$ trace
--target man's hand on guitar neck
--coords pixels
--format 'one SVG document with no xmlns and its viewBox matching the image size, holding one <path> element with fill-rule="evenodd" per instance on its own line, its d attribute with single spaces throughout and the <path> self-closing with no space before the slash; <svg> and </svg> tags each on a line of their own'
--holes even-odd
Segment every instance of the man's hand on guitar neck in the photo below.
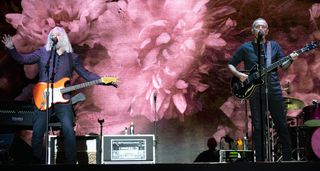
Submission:
<svg viewBox="0 0 320 171">
<path fill-rule="evenodd" d="M 290 56 L 290 60 L 288 60 L 283 63 L 282 62 L 282 66 L 281 64 L 282 69 L 286 70 L 297 57 L 298 57 L 299 53 L 298 53 L 295 51 L 294 51 L 288 56 Z"/>
<path fill-rule="evenodd" d="M 290 56 L 292 61 L 296 59 L 296 58 L 299 54 L 295 51 L 294 51 L 288 56 Z"/>
</svg>

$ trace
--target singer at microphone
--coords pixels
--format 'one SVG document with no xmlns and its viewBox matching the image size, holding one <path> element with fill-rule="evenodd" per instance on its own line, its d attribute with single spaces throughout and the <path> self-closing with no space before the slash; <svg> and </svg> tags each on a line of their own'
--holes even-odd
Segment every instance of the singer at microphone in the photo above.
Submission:
<svg viewBox="0 0 320 171">
<path fill-rule="evenodd" d="M 262 38 L 264 34 L 265 33 L 261 30 L 259 30 L 258 35 L 259 38 Z"/>
<path fill-rule="evenodd" d="M 292 160 L 292 148 L 291 139 L 287 125 L 287 120 L 282 116 L 286 116 L 285 109 L 283 102 L 284 98 L 282 94 L 282 90 L 280 84 L 280 76 L 277 69 L 285 70 L 292 62 L 287 63 L 287 65 L 282 65 L 278 68 L 273 68 L 268 66 L 287 58 L 279 43 L 274 40 L 267 40 L 267 36 L 269 33 L 268 24 L 266 20 L 262 18 L 258 18 L 251 24 L 251 32 L 253 36 L 253 40 L 245 42 L 236 49 L 228 62 L 228 67 L 231 73 L 241 81 L 249 77 L 243 84 L 246 90 L 236 91 L 234 95 L 238 95 L 238 93 L 244 96 L 252 88 L 252 84 L 256 84 L 255 81 L 267 80 L 260 87 L 252 91 L 252 96 L 248 99 L 250 104 L 251 122 L 253 129 L 252 138 L 253 146 L 253 150 L 255 150 L 255 155 L 256 161 L 266 161 L 271 158 L 270 153 L 266 154 L 267 150 L 264 142 L 269 141 L 270 136 L 265 136 L 265 130 L 267 130 L 264 123 L 268 120 L 264 117 L 267 112 L 269 113 L 275 126 L 275 130 L 279 136 L 280 144 L 281 142 L 282 161 L 288 161 Z M 258 73 L 257 66 L 262 68 L 265 67 L 263 73 L 269 72 L 261 77 L 256 75 Z M 250 70 L 250 74 L 246 74 L 238 70 L 243 65 L 245 70 Z M 241 85 L 238 81 L 237 86 Z"/>
<path fill-rule="evenodd" d="M 157 92 L 155 92 L 153 93 L 154 101 L 156 101 L 157 97 Z"/>
<path fill-rule="evenodd" d="M 46 44 L 33 51 L 26 54 L 19 53 L 15 47 L 11 36 L 5 34 L 1 41 L 8 50 L 7 51 L 12 58 L 21 64 L 25 64 L 26 65 L 32 63 L 38 66 L 38 81 L 33 89 L 33 96 L 35 108 L 32 122 L 33 128 L 32 127 L 33 135 L 31 140 L 32 150 L 31 158 L 33 163 L 42 164 L 48 164 L 48 159 L 45 154 L 49 154 L 47 140 L 49 140 L 48 135 L 49 120 L 53 113 L 54 108 L 54 115 L 61 121 L 62 137 L 68 137 L 64 139 L 65 149 L 63 164 L 77 164 L 77 160 L 76 156 L 77 152 L 76 139 L 76 135 L 74 129 L 74 111 L 71 102 L 73 103 L 77 100 L 79 101 L 84 99 L 84 97 L 75 96 L 74 98 L 70 98 L 70 94 L 64 94 L 59 89 L 66 87 L 63 85 L 67 82 L 72 82 L 73 74 L 76 71 L 79 76 L 87 81 L 87 85 L 93 85 L 88 83 L 92 82 L 96 84 L 108 86 L 113 84 L 108 84 L 107 81 L 102 81 L 108 78 L 99 77 L 99 75 L 86 69 L 82 63 L 78 54 L 74 53 L 66 31 L 63 27 L 54 27 L 48 34 L 46 38 Z M 98 121 L 102 124 L 103 120 Z M 102 82 L 104 83 L 99 83 L 98 80 Z M 84 86 L 79 88 L 84 88 Z M 50 95 L 50 97 L 45 96 Z"/>
<path fill-rule="evenodd" d="M 257 41 L 262 43 L 264 39 L 264 34 L 263 30 L 259 30 L 258 32 Z"/>
<path fill-rule="evenodd" d="M 56 45 L 58 41 L 58 38 L 56 37 L 51 37 L 51 42 L 52 40 L 53 45 Z"/>
</svg>

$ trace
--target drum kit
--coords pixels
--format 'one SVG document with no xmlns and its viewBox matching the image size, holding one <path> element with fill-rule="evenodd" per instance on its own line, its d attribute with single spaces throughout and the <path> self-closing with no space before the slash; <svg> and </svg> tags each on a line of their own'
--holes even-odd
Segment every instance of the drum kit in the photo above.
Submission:
<svg viewBox="0 0 320 171">
<path fill-rule="evenodd" d="M 284 97 L 284 101 L 286 112 L 293 110 L 302 110 L 296 117 L 287 117 L 287 121 L 295 120 L 296 123 L 295 126 L 289 126 L 289 130 L 292 137 L 292 142 L 294 151 L 296 155 L 296 160 L 320 160 L 320 105 L 317 101 L 313 101 L 311 105 L 306 106 L 302 100 L 292 97 Z"/>
</svg>

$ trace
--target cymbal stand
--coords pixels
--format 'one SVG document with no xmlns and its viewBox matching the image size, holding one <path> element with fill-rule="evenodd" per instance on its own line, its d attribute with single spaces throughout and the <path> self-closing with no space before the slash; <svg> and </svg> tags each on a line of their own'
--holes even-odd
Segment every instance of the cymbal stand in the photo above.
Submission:
<svg viewBox="0 0 320 171">
<path fill-rule="evenodd" d="M 153 110 L 154 116 L 154 131 L 155 141 L 154 139 L 155 145 L 154 144 L 155 148 L 155 163 L 158 163 L 158 144 L 159 142 L 157 132 L 157 120 L 158 122 L 157 113 L 157 108 L 156 104 L 157 100 L 157 94 L 156 90 L 153 94 L 154 108 L 154 112 Z"/>
<path fill-rule="evenodd" d="M 275 127 L 274 123 L 271 118 L 269 118 L 270 120 L 269 122 L 270 126 L 268 130 L 269 131 L 270 139 L 269 137 L 270 143 L 269 151 L 270 153 L 270 159 L 271 159 L 270 161 L 274 162 L 276 159 L 276 151 L 275 153 L 276 148 L 275 147 L 277 142 L 275 138 L 276 138 L 277 134 L 274 129 L 274 125 Z"/>
<path fill-rule="evenodd" d="M 266 133 L 265 137 L 266 151 L 266 161 L 274 161 L 274 143 L 273 130 L 272 132 L 273 126 L 272 126 L 273 124 L 272 119 L 269 117 L 270 115 L 267 109 L 266 114 L 266 121 L 265 125 L 266 123 L 265 129 L 266 127 L 265 131 Z M 268 107 L 268 104 L 267 105 Z"/>
<path fill-rule="evenodd" d="M 245 128 L 244 143 L 244 150 L 249 150 L 249 146 L 248 137 L 249 136 L 248 133 L 248 108 L 247 101 L 249 100 L 244 100 L 245 102 Z"/>
<path fill-rule="evenodd" d="M 101 159 L 102 159 L 102 154 L 103 156 L 102 151 L 102 143 L 103 139 L 102 141 L 103 135 L 103 127 L 104 119 L 98 119 L 98 123 L 100 124 L 100 131 L 98 147 L 98 158 L 99 156 L 98 161 L 101 161 L 99 162 L 103 163 Z"/>
<path fill-rule="evenodd" d="M 299 131 L 300 133 L 300 127 L 298 122 L 298 118 L 296 117 L 297 126 L 296 131 L 296 141 L 297 145 L 296 143 L 297 156 L 297 160 L 300 161 L 300 144 L 299 146 L 300 140 L 299 141 L 300 137 L 299 139 L 300 136 Z"/>
<path fill-rule="evenodd" d="M 300 132 L 301 130 L 300 129 L 301 125 L 299 123 L 299 117 L 295 117 L 296 121 L 296 148 L 292 150 L 295 151 L 296 149 L 297 155 L 297 161 L 301 161 L 302 159 L 300 155 L 301 154 L 301 150 L 305 149 L 301 147 L 300 146 L 300 135 L 301 137 Z"/>
</svg>

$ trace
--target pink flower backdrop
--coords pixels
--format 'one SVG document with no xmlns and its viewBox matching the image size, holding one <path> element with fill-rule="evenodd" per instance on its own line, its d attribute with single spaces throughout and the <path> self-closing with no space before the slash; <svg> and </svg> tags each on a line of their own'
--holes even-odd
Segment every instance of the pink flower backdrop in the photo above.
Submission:
<svg viewBox="0 0 320 171">
<path fill-rule="evenodd" d="M 182 122 L 196 114 L 207 113 L 217 120 L 210 126 L 214 130 L 209 133 L 218 139 L 226 134 L 234 136 L 243 136 L 244 126 L 244 105 L 232 96 L 229 89 L 229 82 L 231 75 L 227 68 L 227 61 L 238 46 L 242 43 L 251 39 L 250 30 L 251 23 L 255 18 L 263 17 L 268 20 L 270 27 L 270 37 L 278 40 L 287 54 L 301 48 L 312 40 L 319 40 L 320 4 L 312 1 L 305 2 L 290 0 L 279 2 L 275 0 L 252 1 L 248 0 L 123 0 L 116 1 L 96 0 L 21 0 L 21 7 L 19 1 L 6 1 L 2 3 L 3 26 L 1 26 L 2 33 L 12 33 L 16 47 L 21 52 L 29 52 L 44 44 L 49 30 L 57 25 L 65 28 L 76 51 L 81 57 L 86 68 L 102 76 L 115 75 L 120 81 L 118 89 L 110 87 L 96 86 L 81 90 L 87 97 L 86 101 L 75 106 L 76 116 L 76 130 L 79 135 L 100 131 L 97 119 L 105 119 L 104 133 L 117 134 L 122 132 L 132 121 L 141 123 L 139 128 L 142 133 L 144 125 L 162 120 L 178 120 Z M 291 91 L 289 96 L 301 99 L 309 106 L 313 99 L 319 100 L 320 68 L 319 49 L 300 56 L 287 71 L 281 71 L 281 83 L 285 87 L 289 81 Z M 11 98 L 17 100 L 30 100 L 31 92 L 37 73 L 36 65 L 24 65 L 24 73 L 2 50 L 0 63 L 1 67 L 1 99 Z M 75 75 L 73 79 L 74 84 L 85 81 Z M 288 115 L 298 115 L 302 110 L 289 111 Z M 8 68 L 8 64 L 14 67 Z"/>
<path fill-rule="evenodd" d="M 94 120 L 100 115 L 107 117 L 107 121 L 116 124 L 120 124 L 129 117 L 142 115 L 152 121 L 164 118 L 178 118 L 182 119 L 186 116 L 201 110 L 201 106 L 196 100 L 196 95 L 206 90 L 209 86 L 201 81 L 201 74 L 207 74 L 212 65 L 205 63 L 203 53 L 206 46 L 215 48 L 225 46 L 226 42 L 220 38 L 221 34 L 204 29 L 207 0 L 197 1 L 122 1 L 107 3 L 103 1 L 22 1 L 22 14 L 10 13 L 6 15 L 6 20 L 18 31 L 13 40 L 16 46 L 21 52 L 27 52 L 38 47 L 43 44 L 50 29 L 57 25 L 64 27 L 67 31 L 73 44 L 81 46 L 88 46 L 88 50 L 84 56 L 84 61 L 87 68 L 101 75 L 116 75 L 121 82 L 118 89 L 95 86 L 89 96 L 88 102 L 101 109 L 97 112 L 91 111 L 89 107 L 77 112 L 79 125 L 78 131 L 86 133 L 92 131 L 92 123 L 87 120 Z M 36 75 L 35 66 L 25 66 L 26 76 L 31 79 Z M 115 133 L 123 130 L 124 126 L 109 130 Z M 234 27 L 233 21 L 229 21 L 225 27 Z M 153 101 L 155 94 L 157 94 L 156 105 Z M 93 64 L 89 62 L 93 60 L 99 60 Z"/>
</svg>

